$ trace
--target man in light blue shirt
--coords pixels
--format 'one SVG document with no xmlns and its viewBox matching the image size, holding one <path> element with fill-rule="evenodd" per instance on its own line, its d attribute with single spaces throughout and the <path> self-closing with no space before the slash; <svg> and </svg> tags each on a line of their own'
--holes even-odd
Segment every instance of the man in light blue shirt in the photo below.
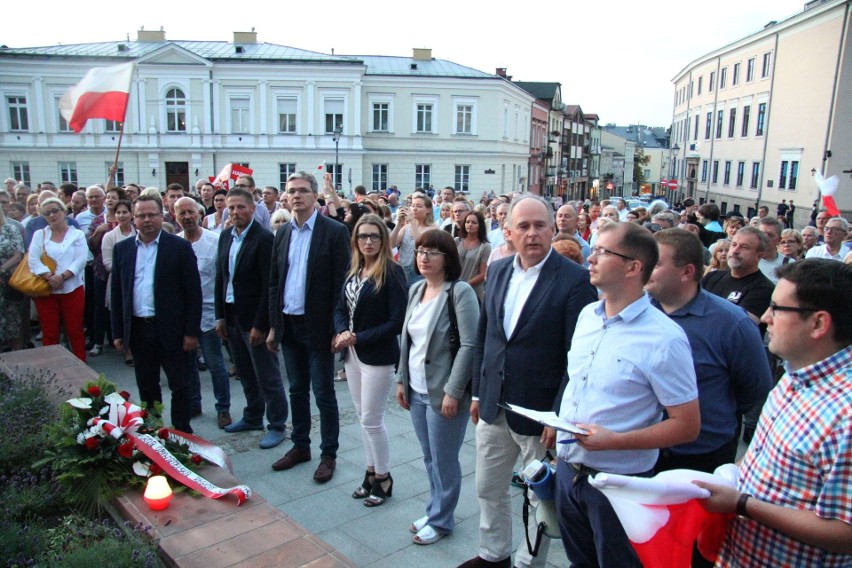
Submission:
<svg viewBox="0 0 852 568">
<path fill-rule="evenodd" d="M 650 475 L 658 456 L 658 449 L 694 440 L 699 435 L 700 421 L 696 383 L 688 341 L 683 330 L 653 306 L 643 290 L 658 260 L 658 247 L 650 231 L 634 223 L 608 223 L 599 229 L 596 245 L 589 260 L 591 284 L 598 287 L 605 299 L 584 308 L 579 317 L 568 357 L 569 381 L 563 395 L 559 416 L 588 431 L 588 435 L 559 434 L 556 502 L 563 544 L 571 564 L 582 566 L 641 567 L 640 562 L 608 500 L 587 482 L 589 475 L 602 472 L 630 475 Z"/>
</svg>

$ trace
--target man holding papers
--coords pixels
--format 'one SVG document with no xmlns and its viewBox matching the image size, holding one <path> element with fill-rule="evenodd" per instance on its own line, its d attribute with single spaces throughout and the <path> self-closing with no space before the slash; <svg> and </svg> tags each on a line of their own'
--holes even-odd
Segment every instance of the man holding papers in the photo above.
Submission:
<svg viewBox="0 0 852 568">
<path fill-rule="evenodd" d="M 658 456 L 658 449 L 694 440 L 699 435 L 700 421 L 696 383 L 689 344 L 683 330 L 653 306 L 643 290 L 658 260 L 657 242 L 647 229 L 631 223 L 617 223 L 602 227 L 589 260 L 591 283 L 598 287 L 605 299 L 587 306 L 579 315 L 568 358 L 569 382 L 563 395 L 559 417 L 587 431 L 588 435 L 559 433 L 559 441 L 573 440 L 577 443 L 558 443 L 557 493 L 556 500 L 561 534 L 568 558 L 575 567 L 609 566 L 630 567 L 641 564 L 608 500 L 600 491 L 589 484 L 588 477 L 598 472 L 650 476 Z"/>
</svg>

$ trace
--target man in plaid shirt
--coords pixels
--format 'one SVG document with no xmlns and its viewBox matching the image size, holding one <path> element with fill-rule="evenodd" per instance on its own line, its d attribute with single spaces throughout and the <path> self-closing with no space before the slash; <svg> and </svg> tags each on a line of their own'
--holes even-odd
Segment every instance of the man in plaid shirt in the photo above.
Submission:
<svg viewBox="0 0 852 568">
<path fill-rule="evenodd" d="M 791 566 L 852 567 L 852 306 L 847 295 L 852 286 L 852 266 L 825 259 L 810 259 L 778 268 L 779 281 L 761 321 L 768 325 L 769 350 L 786 361 L 787 372 L 770 394 L 762 412 L 754 438 L 740 465 L 737 489 L 695 482 L 713 493 L 704 503 L 709 511 L 735 513 L 716 566 L 778 567 Z"/>
</svg>

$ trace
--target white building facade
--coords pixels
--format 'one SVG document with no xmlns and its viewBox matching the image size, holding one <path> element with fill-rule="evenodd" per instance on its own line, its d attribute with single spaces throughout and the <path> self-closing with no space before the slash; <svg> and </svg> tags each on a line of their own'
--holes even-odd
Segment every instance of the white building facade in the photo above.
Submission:
<svg viewBox="0 0 852 568">
<path fill-rule="evenodd" d="M 292 171 L 315 171 L 322 164 L 332 172 L 337 161 L 336 181 L 345 192 L 358 184 L 380 190 L 394 184 L 407 193 L 416 187 L 449 186 L 476 193 L 518 191 L 529 177 L 530 109 L 534 98 L 504 78 L 431 57 L 431 50 L 415 50 L 414 57 L 334 56 L 257 42 L 255 32 L 235 33 L 232 42 L 167 41 L 164 32 L 140 31 L 136 41 L 0 50 L 0 95 L 4 108 L 0 120 L 0 163 L 9 176 L 33 185 L 46 180 L 84 185 L 103 182 L 115 157 L 119 124 L 92 119 L 80 135 L 73 133 L 58 113 L 57 99 L 90 68 L 132 61 L 136 63 L 119 161 L 118 182 L 162 187 L 171 182 L 193 185 L 196 179 L 215 175 L 227 163 L 241 163 L 253 169 L 257 184 L 282 187 Z M 334 129 L 342 129 L 336 144 Z"/>
</svg>

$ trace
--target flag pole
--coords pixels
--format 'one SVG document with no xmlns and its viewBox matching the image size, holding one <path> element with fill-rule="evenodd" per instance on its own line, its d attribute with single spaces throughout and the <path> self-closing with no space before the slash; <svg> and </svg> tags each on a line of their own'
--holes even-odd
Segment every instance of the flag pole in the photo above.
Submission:
<svg viewBox="0 0 852 568">
<path fill-rule="evenodd" d="M 121 147 L 122 140 L 123 138 L 124 122 L 120 123 L 119 137 L 115 156 L 114 163 L 114 168 L 117 172 L 119 155 Z"/>
</svg>

